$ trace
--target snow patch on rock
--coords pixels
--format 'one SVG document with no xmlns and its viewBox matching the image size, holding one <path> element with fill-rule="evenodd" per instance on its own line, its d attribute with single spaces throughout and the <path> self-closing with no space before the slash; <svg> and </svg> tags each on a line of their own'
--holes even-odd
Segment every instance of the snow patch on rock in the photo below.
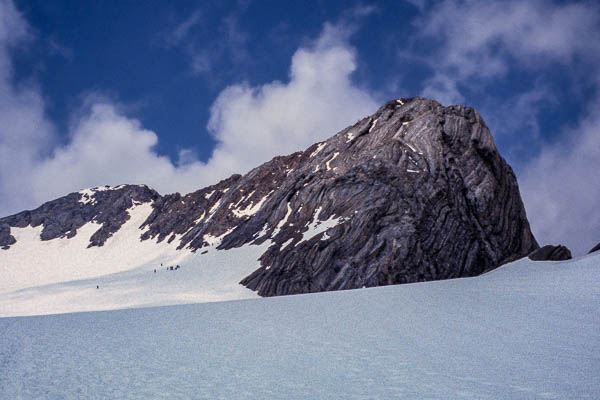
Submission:
<svg viewBox="0 0 600 400">
<path fill-rule="evenodd" d="M 272 190 L 270 193 L 263 197 L 260 201 L 255 204 L 251 203 L 251 205 L 244 209 L 236 209 L 232 210 L 232 213 L 238 217 L 251 216 L 258 212 L 264 203 L 269 197 L 273 192 Z"/>
<path fill-rule="evenodd" d="M 307 240 L 324 232 L 336 226 L 345 220 L 341 217 L 337 217 L 331 216 L 326 220 L 320 221 L 319 217 L 322 211 L 322 207 L 318 207 L 313 218 L 313 221 L 308 225 L 308 229 L 304 232 L 303 231 L 303 236 L 300 242 Z"/>
<path fill-rule="evenodd" d="M 323 143 L 319 143 L 316 150 L 311 153 L 312 154 L 308 157 L 312 157 L 311 158 L 315 156 L 326 146 L 326 142 L 321 142 Z"/>
<path fill-rule="evenodd" d="M 326 164 L 327 171 L 331 170 L 330 163 L 340 154 L 339 152 L 335 152 L 332 158 L 327 161 Z"/>
</svg>

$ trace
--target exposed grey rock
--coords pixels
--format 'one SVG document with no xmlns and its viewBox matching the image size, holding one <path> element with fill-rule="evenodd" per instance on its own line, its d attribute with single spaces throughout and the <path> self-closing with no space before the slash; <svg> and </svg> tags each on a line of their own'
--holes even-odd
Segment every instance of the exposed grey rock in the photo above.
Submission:
<svg viewBox="0 0 600 400">
<path fill-rule="evenodd" d="M 572 259 L 572 255 L 570 251 L 567 247 L 560 245 L 546 245 L 529 254 L 527 257 L 534 261 L 559 261 Z"/>
<path fill-rule="evenodd" d="M 10 246 L 16 242 L 16 240 L 11 234 L 10 230 L 10 226 L 6 223 L 4 223 L 0 222 L 0 248 L 5 250 L 9 248 Z"/>
<path fill-rule="evenodd" d="M 41 234 L 41 240 L 50 240 L 56 238 L 70 238 L 76 235 L 78 229 L 88 222 L 94 221 L 102 225 L 91 237 L 89 247 L 100 246 L 130 218 L 127 209 L 133 206 L 134 202 L 141 203 L 153 201 L 159 197 L 158 193 L 144 185 L 122 185 L 114 188 L 105 187 L 94 190 L 89 195 L 76 192 L 44 204 L 35 210 L 22 212 L 11 216 L 0 219 L 0 226 L 9 227 L 43 226 Z M 10 236 L 10 229 L 0 228 L 0 246 L 7 250 L 15 242 L 14 237 Z"/>
<path fill-rule="evenodd" d="M 240 226 L 224 239 L 223 248 L 239 245 L 266 224 L 275 243 L 261 258 L 262 267 L 243 280 L 243 284 L 264 296 L 334 290 L 470 276 L 476 275 L 513 257 L 527 255 L 538 246 L 530 230 L 513 171 L 498 153 L 488 129 L 478 113 L 470 108 L 461 106 L 443 107 L 435 101 L 416 98 L 389 102 L 371 117 L 362 120 L 326 141 L 320 152 L 296 169 L 272 195 L 252 221 Z M 340 218 L 341 223 L 320 235 L 302 241 L 300 236 L 319 208 L 323 209 L 318 216 L 322 220 L 332 217 Z M 288 204 L 292 212 L 276 235 L 272 227 L 284 218 Z M 312 154 L 318 146 L 312 146 L 304 154 Z"/>
<path fill-rule="evenodd" d="M 261 267 L 240 282 L 262 296 L 303 293 L 472 276 L 516 258 L 526 256 L 538 247 L 529 227 L 513 171 L 499 154 L 487 127 L 477 112 L 465 106 L 444 107 L 432 100 L 413 98 L 389 102 L 372 116 L 361 120 L 322 143 L 316 143 L 304 151 L 273 159 L 244 175 L 235 175 L 214 185 L 183 196 L 177 193 L 162 197 L 145 187 L 127 193 L 110 190 L 96 193 L 94 206 L 79 203 L 81 195 L 76 193 L 46 204 L 37 210 L 2 219 L 0 223 L 16 226 L 44 224 L 43 239 L 73 235 L 87 221 L 96 220 L 105 224 L 90 244 L 100 246 L 129 216 L 125 211 L 133 201 L 152 201 L 153 212 L 143 224 L 142 240 L 178 240 L 179 248 L 201 249 L 217 236 L 221 238 L 220 250 L 269 241 L 273 243 L 260 259 Z M 0 227 L 0 245 L 10 242 L 10 233 Z"/>
<path fill-rule="evenodd" d="M 591 254 L 592 253 L 600 250 L 600 243 L 599 243 L 591 249 L 588 254 Z M 0 244 L 1 246 L 1 241 Z"/>
</svg>

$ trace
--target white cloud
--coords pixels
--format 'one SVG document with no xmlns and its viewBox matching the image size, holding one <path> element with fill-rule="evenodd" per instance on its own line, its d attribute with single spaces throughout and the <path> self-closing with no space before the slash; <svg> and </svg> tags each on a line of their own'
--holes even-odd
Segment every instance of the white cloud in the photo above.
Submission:
<svg viewBox="0 0 600 400">
<path fill-rule="evenodd" d="M 550 58 L 553 62 L 570 63 L 579 55 L 596 57 L 600 51 L 600 43 L 597 39 L 598 21 L 598 8 L 587 3 L 558 5 L 548 1 L 541 0 L 527 1 L 484 2 L 469 0 L 467 1 L 445 1 L 422 19 L 420 25 L 422 35 L 444 39 L 439 59 L 443 68 L 452 69 L 452 74 L 462 79 L 473 77 L 495 77 L 506 72 L 513 62 L 521 63 L 531 66 L 537 64 L 544 65 Z"/>
<path fill-rule="evenodd" d="M 198 161 L 189 150 L 182 150 L 176 163 L 156 152 L 157 134 L 144 128 L 141 122 L 130 117 L 112 102 L 96 98 L 76 117 L 65 144 L 59 144 L 55 128 L 45 115 L 45 104 L 39 89 L 33 85 L 14 87 L 11 69 L 11 49 L 25 44 L 30 34 L 27 24 L 9 0 L 0 0 L 0 160 L 0 216 L 34 206 L 42 202 L 80 188 L 107 184 L 146 183 L 164 193 L 174 191 L 187 192 L 212 183 L 233 173 L 243 173 L 274 156 L 299 150 L 332 134 L 375 110 L 379 102 L 368 91 L 354 84 L 350 78 L 356 67 L 356 53 L 347 40 L 353 31 L 350 26 L 326 24 L 317 41 L 297 50 L 291 61 L 289 80 L 254 86 L 245 83 L 235 84 L 223 90 L 212 106 L 209 129 L 218 143 L 207 163 Z M 493 83 L 517 64 L 532 69 L 541 68 L 549 62 L 573 67 L 582 63 L 600 69 L 600 11 L 590 3 L 560 4 L 537 0 L 529 2 L 511 1 L 501 3 L 466 1 L 448 1 L 441 3 L 430 12 L 423 8 L 419 27 L 422 37 L 434 37 L 441 45 L 430 61 L 436 72 L 422 92 L 447 104 L 465 102 L 462 86 Z M 577 126 L 570 130 L 564 130 L 554 144 L 545 145 L 541 138 L 539 155 L 521 167 L 519 175 L 520 186 L 534 232 L 541 243 L 565 243 L 580 254 L 600 240 L 600 215 L 597 211 L 597 200 L 600 196 L 600 184 L 596 175 L 600 167 L 599 73 L 586 78 L 596 91 L 597 100 Z M 539 130 L 535 116 L 541 102 L 556 100 L 546 85 L 537 83 L 531 91 L 515 94 L 506 105 L 498 108 L 500 116 L 510 114 L 513 120 L 504 122 L 516 129 L 515 120 L 535 133 Z M 243 45 L 244 40 L 232 18 L 223 28 L 227 40 Z M 193 15 L 181 27 L 178 36 L 183 38 L 200 19 Z M 210 71 L 210 64 L 205 53 L 195 61 L 198 71 Z"/>
<path fill-rule="evenodd" d="M 188 192 L 199 188 L 197 173 L 201 165 L 196 162 L 189 162 L 175 165 L 166 157 L 159 155 L 153 150 L 159 139 L 154 132 L 144 129 L 139 121 L 121 115 L 112 104 L 96 103 L 91 106 L 89 112 L 83 115 L 72 130 L 68 145 L 56 147 L 51 157 L 38 162 L 34 171 L 30 172 L 37 202 L 41 202 L 50 198 L 62 195 L 78 188 L 107 184 L 112 185 L 123 183 L 146 183 L 165 192 L 183 191 Z"/>
<path fill-rule="evenodd" d="M 600 103 L 595 103 L 591 109 L 592 113 L 574 130 L 565 132 L 557 142 L 543 148 L 539 156 L 527 165 L 519 179 L 522 196 L 527 207 L 527 213 L 536 237 L 543 239 L 543 244 L 551 244 L 566 243 L 577 254 L 584 254 L 600 241 L 600 213 L 598 209 L 600 197 L 600 116 L 597 112 L 600 107 Z"/>
<path fill-rule="evenodd" d="M 293 55 L 289 83 L 274 82 L 257 87 L 242 84 L 229 87 L 222 92 L 212 108 L 209 128 L 219 142 L 208 167 L 217 165 L 230 171 L 244 171 L 273 156 L 299 150 L 308 145 L 324 139 L 358 119 L 376 110 L 378 104 L 368 92 L 355 86 L 349 77 L 356 68 L 355 53 L 344 42 L 345 30 L 327 24 L 322 35 L 312 47 L 300 49 Z"/>
<path fill-rule="evenodd" d="M 535 70 L 546 67 L 549 63 L 569 65 L 583 59 L 597 64 L 600 57 L 600 43 L 597 39 L 599 30 L 599 8 L 588 3 L 558 4 L 543 0 L 526 1 L 484 2 L 472 0 L 448 0 L 438 4 L 417 20 L 418 37 L 436 41 L 438 47 L 428 60 L 436 74 L 426 82 L 422 94 L 428 96 L 437 96 L 445 105 L 461 99 L 462 95 L 457 89 L 460 84 L 474 88 L 502 78 L 511 68 L 523 67 Z"/>
<path fill-rule="evenodd" d="M 434 99 L 442 104 L 447 105 L 462 104 L 465 99 L 458 88 L 457 81 L 444 74 L 438 74 L 428 80 L 427 84 L 422 92 L 422 96 Z"/>
<path fill-rule="evenodd" d="M 44 112 L 44 103 L 37 88 L 23 85 L 16 89 L 12 84 L 11 52 L 16 46 L 26 44 L 30 36 L 27 25 L 12 3 L 4 0 L 0 0 L 0 122 L 0 180 L 0 210 L 15 209 L 24 204 L 29 204 L 31 185 L 27 171 L 31 170 L 37 161 L 46 155 L 48 145 L 54 141 L 54 134 L 52 126 L 46 119 Z"/>
<path fill-rule="evenodd" d="M 341 26 L 326 25 L 320 37 L 309 46 L 298 49 L 292 58 L 289 83 L 274 82 L 254 87 L 244 84 L 231 85 L 219 95 L 212 108 L 209 127 L 218 144 L 206 164 L 196 160 L 189 150 L 182 150 L 176 163 L 156 152 L 158 137 L 154 132 L 144 129 L 141 122 L 126 115 L 113 103 L 102 98 L 90 96 L 83 111 L 74 115 L 66 144 L 59 144 L 52 124 L 44 114 L 45 104 L 37 88 L 14 87 L 8 67 L 0 70 L 0 166 L 0 216 L 36 206 L 43 202 L 81 188 L 108 184 L 145 183 L 164 193 L 177 191 L 188 192 L 213 183 L 234 173 L 243 173 L 275 156 L 301 150 L 315 142 L 324 139 L 376 109 L 377 104 L 368 93 L 353 84 L 350 77 L 356 66 L 355 51 L 346 43 L 347 31 Z M 9 47 L 26 35 L 28 26 L 10 2 L 0 0 L 0 17 L 3 22 L 2 27 L 12 24 L 12 29 L 0 29 L 0 64 L 10 66 Z"/>
</svg>

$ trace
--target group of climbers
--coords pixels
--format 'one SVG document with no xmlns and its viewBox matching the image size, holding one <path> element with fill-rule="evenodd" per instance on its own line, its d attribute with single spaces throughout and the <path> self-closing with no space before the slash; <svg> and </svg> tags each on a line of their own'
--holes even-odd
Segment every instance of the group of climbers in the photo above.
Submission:
<svg viewBox="0 0 600 400">
<path fill-rule="evenodd" d="M 180 265 L 175 265 L 177 266 L 168 266 L 167 265 L 166 270 L 171 271 L 177 270 L 181 268 Z M 154 269 L 154 273 L 156 273 L 156 269 Z M 161 262 L 161 267 L 163 267 L 163 265 Z"/>
<path fill-rule="evenodd" d="M 175 265 L 177 266 L 167 266 L 166 269 L 168 271 L 174 271 L 179 269 L 182 267 L 179 265 Z M 155 273 L 157 273 L 157 269 L 156 268 L 152 271 Z M 96 289 L 99 289 L 99 285 L 96 285 Z M 161 262 L 161 267 L 163 267 L 163 265 Z"/>
</svg>

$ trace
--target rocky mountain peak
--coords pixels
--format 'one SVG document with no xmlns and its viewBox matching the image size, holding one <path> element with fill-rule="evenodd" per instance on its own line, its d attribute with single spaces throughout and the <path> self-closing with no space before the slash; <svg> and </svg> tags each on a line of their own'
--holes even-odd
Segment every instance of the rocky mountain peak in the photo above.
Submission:
<svg viewBox="0 0 600 400">
<path fill-rule="evenodd" d="M 44 223 L 43 241 L 53 237 L 69 237 L 85 221 L 98 221 L 103 227 L 90 240 L 90 246 L 100 246 L 127 218 L 127 209 L 136 202 L 150 202 L 153 210 L 140 228 L 140 239 L 174 242 L 180 247 L 197 251 L 211 245 L 223 250 L 270 241 L 270 246 L 260 259 L 261 267 L 242 280 L 242 284 L 264 296 L 312 292 L 472 276 L 535 250 L 538 246 L 530 230 L 513 171 L 499 154 L 485 122 L 474 109 L 462 106 L 444 107 L 432 100 L 416 97 L 389 101 L 373 115 L 362 119 L 328 139 L 299 152 L 275 158 L 244 175 L 234 175 L 216 184 L 186 195 L 174 194 L 161 196 L 146 187 L 126 187 L 78 192 L 46 204 L 38 209 L 0 220 L 0 245 L 10 246 L 10 227 Z"/>
<path fill-rule="evenodd" d="M 297 158 L 308 161 L 298 164 L 250 223 L 239 226 L 223 242 L 224 248 L 240 245 L 244 238 L 252 237 L 264 226 L 271 227 L 266 234 L 276 242 L 261 259 L 263 267 L 244 280 L 244 284 L 264 295 L 310 292 L 476 275 L 490 266 L 497 266 L 515 255 L 523 256 L 539 246 L 530 231 L 513 172 L 498 153 L 488 128 L 475 110 L 462 106 L 444 107 L 432 100 L 415 98 L 390 101 L 374 114 L 341 131 L 327 141 L 313 145 Z M 334 221 L 331 227 L 312 236 L 319 224 Z"/>
</svg>

